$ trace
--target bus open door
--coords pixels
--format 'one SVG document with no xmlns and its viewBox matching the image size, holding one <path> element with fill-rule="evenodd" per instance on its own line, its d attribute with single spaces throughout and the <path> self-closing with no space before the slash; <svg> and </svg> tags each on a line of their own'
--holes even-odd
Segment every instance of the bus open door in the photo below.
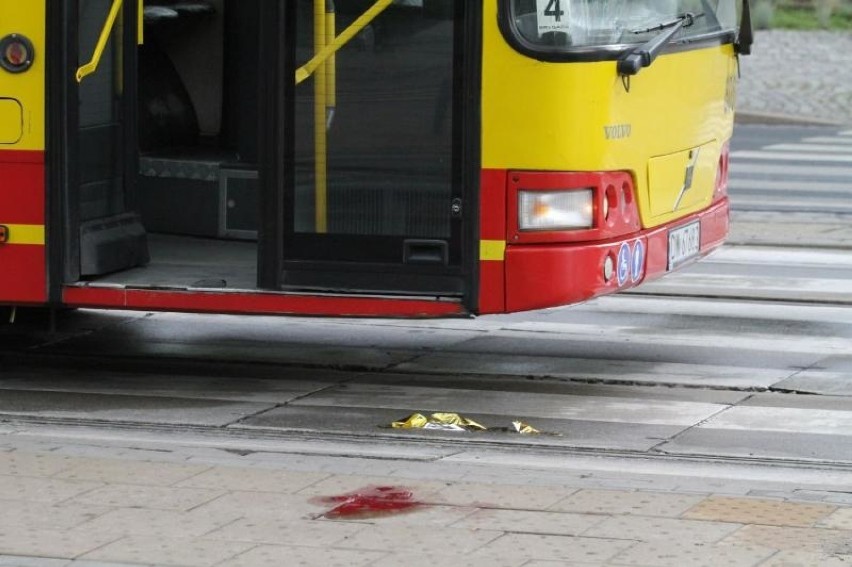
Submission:
<svg viewBox="0 0 852 567">
<path fill-rule="evenodd" d="M 466 64 L 477 69 L 476 50 L 463 49 L 471 34 L 465 2 L 332 2 L 328 0 L 246 3 L 232 0 L 162 3 L 139 10 L 138 1 L 79 0 L 79 10 L 64 19 L 79 62 L 95 53 L 100 63 L 79 73 L 65 100 L 67 186 L 62 206 L 69 239 L 64 242 L 63 302 L 80 306 L 141 306 L 215 311 L 312 312 L 314 302 L 332 302 L 319 312 L 337 313 L 341 304 L 358 304 L 352 314 L 390 314 L 462 313 L 474 302 L 474 238 L 471 216 L 478 170 L 477 131 L 471 93 L 478 92 Z"/>
</svg>

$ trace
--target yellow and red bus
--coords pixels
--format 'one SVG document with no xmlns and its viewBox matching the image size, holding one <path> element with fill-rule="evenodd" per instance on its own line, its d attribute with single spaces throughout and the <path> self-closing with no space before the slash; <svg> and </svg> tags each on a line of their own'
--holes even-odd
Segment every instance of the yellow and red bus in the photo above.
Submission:
<svg viewBox="0 0 852 567">
<path fill-rule="evenodd" d="M 752 35 L 747 0 L 206 0 L 202 1 L 82 0 L 0 1 L 0 305 L 238 313 L 410 317 L 500 313 L 570 304 L 632 287 L 685 265 L 722 244 L 728 231 L 727 167 L 739 54 L 748 53 Z"/>
</svg>

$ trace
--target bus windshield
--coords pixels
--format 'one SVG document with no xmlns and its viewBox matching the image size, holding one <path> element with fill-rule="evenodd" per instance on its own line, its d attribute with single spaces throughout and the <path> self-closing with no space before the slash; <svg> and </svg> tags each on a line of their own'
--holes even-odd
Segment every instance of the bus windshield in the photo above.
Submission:
<svg viewBox="0 0 852 567">
<path fill-rule="evenodd" d="M 680 31 L 673 41 L 687 41 L 722 35 L 733 35 L 737 24 L 737 0 L 506 0 L 508 7 L 504 12 L 509 21 L 503 22 L 520 45 L 527 50 L 566 54 L 598 52 L 605 58 L 605 54 L 620 50 L 628 46 L 643 43 L 659 32 L 660 27 L 687 13 L 694 15 L 694 22 Z"/>
</svg>

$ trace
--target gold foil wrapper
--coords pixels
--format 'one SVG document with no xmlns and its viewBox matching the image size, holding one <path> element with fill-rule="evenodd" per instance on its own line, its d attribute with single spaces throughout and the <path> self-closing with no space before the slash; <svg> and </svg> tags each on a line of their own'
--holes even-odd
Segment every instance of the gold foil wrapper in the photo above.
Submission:
<svg viewBox="0 0 852 567">
<path fill-rule="evenodd" d="M 480 424 L 455 413 L 438 412 L 431 414 L 428 418 L 421 413 L 415 413 L 402 420 L 391 423 L 391 428 L 404 429 L 433 429 L 467 431 L 483 431 L 487 429 Z"/>
<path fill-rule="evenodd" d="M 536 435 L 542 433 L 539 430 L 524 422 L 520 421 L 513 421 L 512 424 L 514 431 L 520 434 L 529 435 Z"/>
<path fill-rule="evenodd" d="M 456 413 L 442 412 L 435 412 L 428 417 L 420 413 L 414 413 L 403 419 L 389 424 L 394 429 L 425 429 L 449 431 L 488 431 L 489 429 L 475 421 L 462 416 Z M 512 422 L 512 427 L 491 429 L 491 431 L 501 431 L 529 435 L 541 434 L 539 430 L 524 422 L 517 420 Z"/>
</svg>

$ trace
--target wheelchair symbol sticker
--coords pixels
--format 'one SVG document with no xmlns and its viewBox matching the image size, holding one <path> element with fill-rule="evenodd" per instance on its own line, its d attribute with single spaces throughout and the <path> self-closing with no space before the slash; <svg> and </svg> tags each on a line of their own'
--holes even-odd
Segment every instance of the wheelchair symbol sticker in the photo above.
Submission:
<svg viewBox="0 0 852 567">
<path fill-rule="evenodd" d="M 624 285 L 630 275 L 631 269 L 631 252 L 629 244 L 623 243 L 620 248 L 617 261 L 617 277 L 619 286 Z"/>
</svg>

